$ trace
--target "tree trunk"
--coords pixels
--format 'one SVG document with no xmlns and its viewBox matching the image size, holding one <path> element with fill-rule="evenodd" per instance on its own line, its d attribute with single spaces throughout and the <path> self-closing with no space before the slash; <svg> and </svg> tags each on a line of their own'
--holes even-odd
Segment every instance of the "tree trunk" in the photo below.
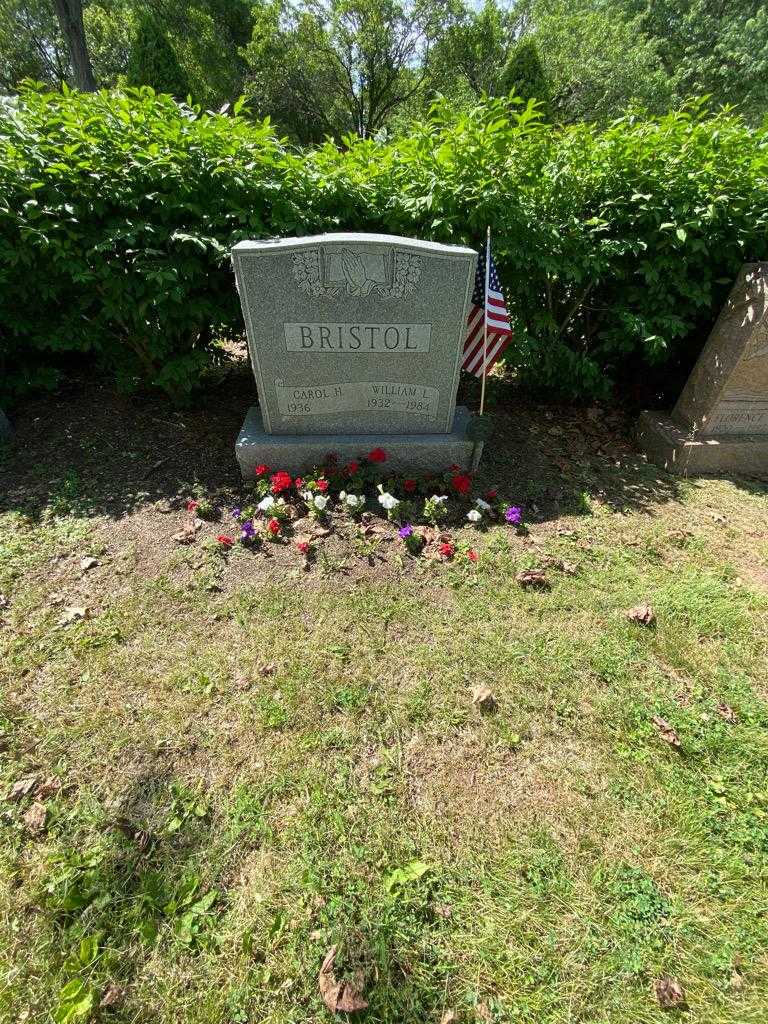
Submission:
<svg viewBox="0 0 768 1024">
<path fill-rule="evenodd" d="M 69 50 L 74 77 L 74 81 L 77 88 L 83 91 L 94 92 L 97 88 L 93 73 L 85 36 L 82 12 L 82 0 L 54 0 L 57 15 L 61 30 Z"/>
</svg>

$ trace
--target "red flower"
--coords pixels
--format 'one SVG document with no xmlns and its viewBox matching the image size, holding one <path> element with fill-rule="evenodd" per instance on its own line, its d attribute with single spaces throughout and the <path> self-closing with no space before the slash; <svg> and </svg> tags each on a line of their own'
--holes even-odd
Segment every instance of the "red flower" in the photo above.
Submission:
<svg viewBox="0 0 768 1024">
<path fill-rule="evenodd" d="M 197 500 L 189 499 L 186 503 L 186 507 L 187 511 L 193 512 L 199 507 L 199 503 Z"/>
<path fill-rule="evenodd" d="M 417 481 L 414 479 L 408 478 L 403 481 L 403 488 L 406 493 L 413 493 L 416 489 L 417 485 Z"/>
<path fill-rule="evenodd" d="M 353 460 L 347 464 L 344 468 L 344 473 L 348 476 L 352 476 L 358 471 L 359 467 L 359 463 Z"/>
<path fill-rule="evenodd" d="M 387 454 L 383 448 L 378 447 L 373 449 L 368 456 L 368 460 L 372 463 L 382 463 L 387 460 Z"/>
<path fill-rule="evenodd" d="M 495 500 L 498 496 L 498 491 L 495 487 L 486 492 L 485 497 L 487 501 L 491 501 Z"/>
<path fill-rule="evenodd" d="M 271 476 L 271 489 L 274 494 L 279 494 L 291 487 L 293 483 L 291 475 L 284 471 L 279 471 Z"/>
<path fill-rule="evenodd" d="M 328 480 L 322 478 L 317 480 L 316 485 L 317 490 L 324 493 L 328 490 L 329 486 Z"/>
<path fill-rule="evenodd" d="M 455 550 L 453 544 L 446 542 L 442 542 L 439 547 L 439 551 L 440 555 L 444 558 L 451 558 L 453 555 Z"/>
<path fill-rule="evenodd" d="M 299 477 L 297 477 L 294 482 L 295 485 L 298 490 L 304 486 L 304 482 L 303 478 Z"/>
<path fill-rule="evenodd" d="M 456 473 L 451 479 L 451 483 L 455 490 L 460 494 L 465 495 L 470 492 L 472 485 L 472 480 L 470 475 L 465 473 Z"/>
<path fill-rule="evenodd" d="M 273 536 L 277 536 L 280 532 L 280 524 L 278 520 L 273 518 L 268 521 L 267 527 L 270 532 Z"/>
<path fill-rule="evenodd" d="M 299 541 L 295 544 L 300 553 L 306 556 L 309 552 L 310 548 L 309 542 L 305 541 Z"/>
<path fill-rule="evenodd" d="M 469 549 L 467 552 L 467 556 L 470 561 L 474 562 L 478 562 L 478 556 L 477 552 L 473 549 Z"/>
<path fill-rule="evenodd" d="M 448 472 L 452 474 L 459 473 L 461 468 L 458 464 L 453 464 L 448 467 Z"/>
<path fill-rule="evenodd" d="M 233 538 L 227 535 L 217 535 L 217 542 L 222 546 L 226 548 L 231 547 L 234 543 Z"/>
<path fill-rule="evenodd" d="M 269 471 L 269 467 L 265 464 L 258 464 L 255 469 L 255 475 L 258 477 L 265 476 Z"/>
</svg>

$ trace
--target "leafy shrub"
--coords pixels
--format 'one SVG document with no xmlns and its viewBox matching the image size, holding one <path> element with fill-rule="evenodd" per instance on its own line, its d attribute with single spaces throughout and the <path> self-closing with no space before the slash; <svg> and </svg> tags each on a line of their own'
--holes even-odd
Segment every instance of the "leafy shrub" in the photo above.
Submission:
<svg viewBox="0 0 768 1024">
<path fill-rule="evenodd" d="M 616 387 L 630 392 L 656 368 L 687 370 L 742 261 L 768 257 L 768 128 L 750 129 L 732 113 L 709 114 L 698 106 L 652 122 L 628 116 L 602 131 L 589 124 L 558 129 L 542 124 L 535 107 L 496 99 L 460 116 L 438 104 L 430 119 L 395 141 L 351 140 L 343 151 L 330 144 L 302 153 L 289 150 L 266 123 L 190 110 L 147 88 L 112 94 L 47 94 L 30 87 L 0 112 L 0 398 L 53 382 L 73 359 L 109 369 L 124 388 L 147 382 L 182 400 L 217 357 L 217 338 L 243 329 L 229 258 L 230 247 L 238 240 L 330 230 L 381 230 L 451 242 L 477 242 L 492 224 L 495 253 L 517 327 L 507 361 L 522 381 L 560 397 L 608 397 Z"/>
</svg>

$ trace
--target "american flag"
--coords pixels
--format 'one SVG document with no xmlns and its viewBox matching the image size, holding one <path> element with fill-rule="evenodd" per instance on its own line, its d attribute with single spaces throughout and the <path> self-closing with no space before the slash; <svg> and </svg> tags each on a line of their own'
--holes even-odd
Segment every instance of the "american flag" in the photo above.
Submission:
<svg viewBox="0 0 768 1024">
<path fill-rule="evenodd" d="M 484 246 L 479 252 L 472 302 L 467 322 L 467 332 L 463 352 L 463 369 L 479 377 L 483 376 L 484 300 L 486 273 L 486 250 Z M 488 255 L 490 259 L 487 300 L 488 318 L 487 355 L 485 362 L 486 373 L 501 355 L 511 340 L 512 333 L 507 308 L 498 277 L 497 271 L 488 244 Z"/>
</svg>

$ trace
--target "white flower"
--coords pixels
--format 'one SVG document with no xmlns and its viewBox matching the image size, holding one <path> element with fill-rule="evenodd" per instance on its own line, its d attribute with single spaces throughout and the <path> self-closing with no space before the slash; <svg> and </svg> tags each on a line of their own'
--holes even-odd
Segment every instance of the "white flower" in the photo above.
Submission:
<svg viewBox="0 0 768 1024">
<path fill-rule="evenodd" d="M 314 506 L 320 511 L 324 511 L 330 499 L 327 495 L 322 494 L 318 494 L 314 496 L 313 501 Z"/>
<path fill-rule="evenodd" d="M 467 519 L 474 523 L 481 521 L 482 517 L 482 513 L 476 509 L 471 509 L 467 514 Z"/>
<path fill-rule="evenodd" d="M 345 502 L 347 498 L 347 493 L 343 490 L 339 492 L 339 499 L 343 502 Z"/>
<path fill-rule="evenodd" d="M 257 506 L 258 510 L 264 512 L 270 510 L 275 504 L 275 499 L 271 495 L 267 495 L 259 502 Z"/>
<path fill-rule="evenodd" d="M 313 492 L 307 489 L 300 491 L 300 495 L 306 502 L 311 502 L 313 497 Z"/>
<path fill-rule="evenodd" d="M 346 494 L 343 491 L 340 496 L 347 506 L 352 509 L 356 509 L 363 506 L 365 503 L 365 495 Z"/>
<path fill-rule="evenodd" d="M 478 497 L 475 501 L 475 505 L 482 511 L 488 511 L 491 509 L 491 505 L 483 499 Z"/>
<path fill-rule="evenodd" d="M 433 495 L 429 500 L 435 504 L 441 504 L 447 502 L 449 496 L 445 495 L 437 496 L 439 495 Z"/>
<path fill-rule="evenodd" d="M 384 492 L 379 495 L 378 500 L 385 510 L 390 511 L 396 508 L 400 504 L 399 500 L 388 492 Z"/>
</svg>

